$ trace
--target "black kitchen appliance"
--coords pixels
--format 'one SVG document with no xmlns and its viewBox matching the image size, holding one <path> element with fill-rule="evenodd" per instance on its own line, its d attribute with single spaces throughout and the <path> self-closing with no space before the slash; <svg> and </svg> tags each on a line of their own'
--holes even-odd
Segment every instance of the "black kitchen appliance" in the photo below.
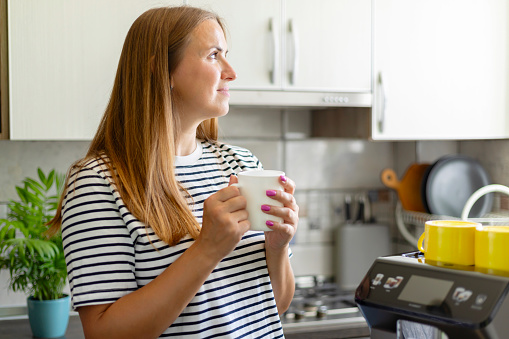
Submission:
<svg viewBox="0 0 509 339">
<path fill-rule="evenodd" d="M 401 338 L 444 338 L 444 333 L 449 339 L 458 338 L 507 338 L 509 334 L 509 298 L 506 298 L 509 287 L 509 272 L 490 272 L 471 266 L 458 266 L 427 262 L 421 252 L 411 252 L 404 254 L 377 258 L 356 290 L 355 300 L 370 328 L 370 334 L 372 339 Z"/>
</svg>

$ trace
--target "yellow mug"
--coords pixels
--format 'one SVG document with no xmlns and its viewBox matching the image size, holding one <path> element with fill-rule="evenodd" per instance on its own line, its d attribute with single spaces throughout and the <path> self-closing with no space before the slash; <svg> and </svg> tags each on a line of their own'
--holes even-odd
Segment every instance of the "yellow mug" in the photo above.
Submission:
<svg viewBox="0 0 509 339">
<path fill-rule="evenodd" d="M 509 226 L 486 226 L 477 229 L 475 235 L 475 266 L 494 270 L 509 271 Z"/>
<path fill-rule="evenodd" d="M 434 220 L 425 222 L 425 230 L 419 239 L 417 246 L 420 251 L 424 253 L 424 259 L 442 263 L 462 265 L 475 265 L 475 259 L 474 253 L 475 247 L 475 231 L 477 227 L 482 227 L 480 223 L 456 220 Z"/>
</svg>

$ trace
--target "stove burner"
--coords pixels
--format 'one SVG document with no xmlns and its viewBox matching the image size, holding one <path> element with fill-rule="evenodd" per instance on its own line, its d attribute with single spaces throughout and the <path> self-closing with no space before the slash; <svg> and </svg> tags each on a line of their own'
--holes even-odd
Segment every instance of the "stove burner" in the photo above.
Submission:
<svg viewBox="0 0 509 339">
<path fill-rule="evenodd" d="M 337 284 L 324 280 L 313 277 L 305 280 L 297 280 L 296 289 L 295 293 L 288 311 L 284 314 L 284 318 L 296 321 L 301 321 L 304 319 L 307 321 L 312 319 L 317 320 L 326 319 L 329 315 L 353 314 L 358 312 L 357 306 L 354 300 L 353 292 L 342 291 Z"/>
<path fill-rule="evenodd" d="M 327 306 L 319 306 L 317 312 L 317 318 L 324 318 L 326 317 L 328 313 L 328 309 Z"/>
</svg>

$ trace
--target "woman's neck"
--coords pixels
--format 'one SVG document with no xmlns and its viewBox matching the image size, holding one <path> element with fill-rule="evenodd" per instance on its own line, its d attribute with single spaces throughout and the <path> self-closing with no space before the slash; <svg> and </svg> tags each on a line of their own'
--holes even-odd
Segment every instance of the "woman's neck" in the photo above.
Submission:
<svg viewBox="0 0 509 339">
<path fill-rule="evenodd" d="M 196 147 L 196 134 L 194 133 L 188 133 L 190 134 L 185 134 L 181 135 L 177 143 L 176 148 L 176 155 L 179 156 L 186 156 L 193 153 L 195 151 Z"/>
</svg>

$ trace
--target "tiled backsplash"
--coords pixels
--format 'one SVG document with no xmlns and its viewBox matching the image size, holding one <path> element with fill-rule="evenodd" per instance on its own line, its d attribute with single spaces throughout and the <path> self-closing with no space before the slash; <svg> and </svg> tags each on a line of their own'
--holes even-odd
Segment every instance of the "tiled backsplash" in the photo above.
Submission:
<svg viewBox="0 0 509 339">
<path fill-rule="evenodd" d="M 296 199 L 300 207 L 301 227 L 292 244 L 293 255 L 292 262 L 296 275 L 324 274 L 335 275 L 337 256 L 335 245 L 335 235 L 344 223 L 344 196 L 370 193 L 372 209 L 377 222 L 388 227 L 395 252 L 414 249 L 400 238 L 393 222 L 395 193 L 386 189 L 380 181 L 380 172 L 387 167 L 395 168 L 399 177 L 411 162 L 433 161 L 442 155 L 452 153 L 463 153 L 478 158 L 490 173 L 494 182 L 509 185 L 509 155 L 509 141 L 447 142 L 373 142 L 366 140 L 310 138 L 310 111 L 249 108 L 232 108 L 229 114 L 220 120 L 220 133 L 222 141 L 250 149 L 263 162 L 265 169 L 281 169 L 297 183 Z M 37 167 L 47 171 L 54 168 L 58 171 L 65 172 L 70 164 L 86 153 L 89 142 L 48 142 L 0 141 L 0 218 L 6 215 L 6 201 L 17 198 L 14 186 L 28 176 L 35 176 Z M 6 291 L 8 274 L 0 271 L 0 305 L 25 304 L 25 296 Z M 377 239 L 366 236 L 366 246 Z"/>
</svg>

